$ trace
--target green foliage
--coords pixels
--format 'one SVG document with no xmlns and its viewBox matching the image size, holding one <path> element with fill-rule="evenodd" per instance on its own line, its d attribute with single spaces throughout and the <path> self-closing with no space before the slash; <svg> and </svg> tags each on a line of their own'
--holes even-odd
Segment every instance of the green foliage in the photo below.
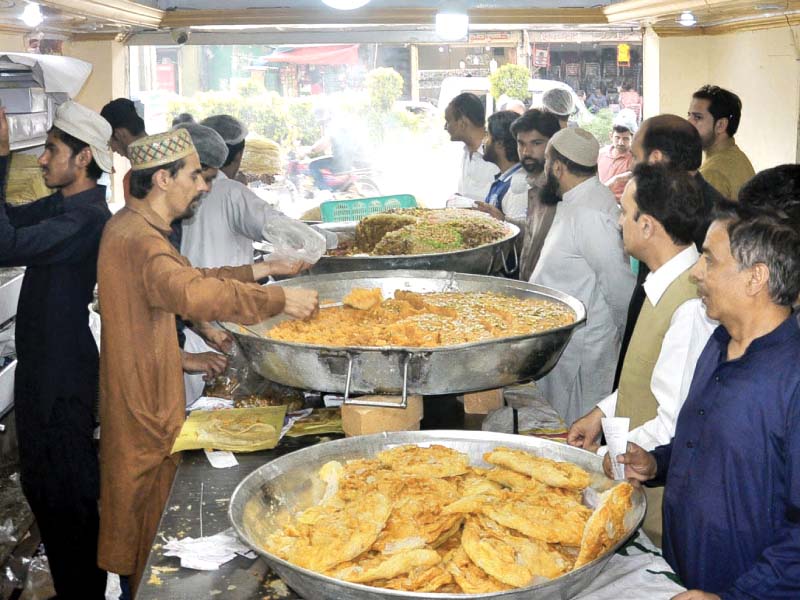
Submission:
<svg viewBox="0 0 800 600">
<path fill-rule="evenodd" d="M 403 78 L 398 72 L 391 68 L 378 68 L 369 72 L 365 79 L 366 88 L 369 94 L 370 102 L 371 107 L 376 111 L 381 112 L 388 112 L 394 103 L 401 97 L 403 89 Z"/>
<path fill-rule="evenodd" d="M 237 87 L 238 94 L 243 97 L 251 97 L 261 95 L 267 92 L 264 85 L 252 79 L 248 79 L 247 81 L 240 83 Z"/>
<path fill-rule="evenodd" d="M 612 128 L 613 114 L 610 109 L 600 109 L 594 116 L 591 122 L 582 124 L 581 127 L 594 135 L 602 147 L 610 142 L 610 137 Z"/>
<path fill-rule="evenodd" d="M 504 94 L 508 96 L 520 100 L 525 101 L 529 98 L 528 85 L 530 74 L 527 68 L 521 65 L 511 64 L 505 64 L 499 68 L 489 76 L 489 80 L 492 94 L 495 99 L 499 99 Z"/>
</svg>

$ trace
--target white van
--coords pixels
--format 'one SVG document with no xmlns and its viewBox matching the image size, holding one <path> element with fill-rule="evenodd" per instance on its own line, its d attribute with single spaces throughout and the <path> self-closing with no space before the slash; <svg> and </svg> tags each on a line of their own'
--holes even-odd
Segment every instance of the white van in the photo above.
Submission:
<svg viewBox="0 0 800 600">
<path fill-rule="evenodd" d="M 444 111 L 453 98 L 462 93 L 469 92 L 485 99 L 487 117 L 494 113 L 494 99 L 490 91 L 490 85 L 488 77 L 467 77 L 453 76 L 444 78 L 441 85 L 438 103 L 438 109 Z M 540 79 L 529 79 L 528 84 L 529 97 L 525 101 L 530 108 L 540 108 L 542 104 L 542 96 L 548 91 L 555 88 L 561 88 L 569 91 L 573 98 L 577 111 L 573 119 L 582 124 L 590 122 L 593 118 L 583 102 L 569 85 L 559 81 Z"/>
</svg>

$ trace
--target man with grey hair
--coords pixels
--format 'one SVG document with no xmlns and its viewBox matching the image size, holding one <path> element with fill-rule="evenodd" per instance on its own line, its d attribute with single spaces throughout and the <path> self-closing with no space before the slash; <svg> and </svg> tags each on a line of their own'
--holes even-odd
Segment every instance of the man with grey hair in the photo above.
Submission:
<svg viewBox="0 0 800 600">
<path fill-rule="evenodd" d="M 540 193 L 542 203 L 556 205 L 556 212 L 530 281 L 563 291 L 581 300 L 587 309 L 587 324 L 576 331 L 553 370 L 536 383 L 539 388 L 569 426 L 598 402 L 612 392 L 615 367 L 628 304 L 635 280 L 624 252 L 618 223 L 619 209 L 611 191 L 598 180 L 597 173 L 598 143 L 592 134 L 580 128 L 561 129 L 550 138 L 545 155 L 546 182 Z"/>
<path fill-rule="evenodd" d="M 708 230 L 701 258 L 691 271 L 709 316 L 720 322 L 698 360 L 688 397 L 679 416 L 674 438 L 668 443 L 648 452 L 632 442 L 618 460 L 625 465 L 625 476 L 652 486 L 664 485 L 664 556 L 690 591 L 678 595 L 672 600 L 703 600 L 800 597 L 800 516 L 800 369 L 800 326 L 791 311 L 800 291 L 800 232 L 793 221 L 780 213 L 752 212 L 746 207 L 724 206 Z M 606 459 L 606 473 L 610 472 L 610 461 Z"/>
</svg>

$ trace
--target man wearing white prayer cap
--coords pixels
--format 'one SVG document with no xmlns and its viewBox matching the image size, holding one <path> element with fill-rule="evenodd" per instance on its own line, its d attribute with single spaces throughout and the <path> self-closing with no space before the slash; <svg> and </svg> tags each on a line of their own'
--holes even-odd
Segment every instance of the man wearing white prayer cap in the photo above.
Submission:
<svg viewBox="0 0 800 600">
<path fill-rule="evenodd" d="M 561 88 L 553 88 L 545 93 L 542 97 L 542 108 L 558 117 L 562 129 L 568 127 L 569 118 L 575 111 L 575 106 L 572 94 L 569 90 Z"/>
<path fill-rule="evenodd" d="M 586 325 L 577 329 L 553 370 L 537 382 L 537 386 L 569 426 L 612 391 L 615 369 L 628 306 L 635 280 L 624 252 L 618 223 L 619 209 L 612 192 L 598 180 L 597 173 L 598 143 L 592 134 L 580 128 L 566 128 L 551 137 L 547 147 L 545 169 L 547 180 L 540 193 L 541 202 L 556 206 L 556 213 L 530 281 L 565 292 L 579 299 L 587 309 Z"/>
<path fill-rule="evenodd" d="M 87 305 L 92 301 L 101 233 L 111 215 L 105 201 L 105 187 L 96 183 L 103 171 L 111 171 L 110 126 L 98 113 L 70 100 L 59 106 L 39 162 L 46 184 L 55 190 L 51 195 L 22 206 L 8 206 L 0 195 L 0 266 L 26 266 L 16 317 L 17 365 L 14 384 L 15 420 L 19 447 L 21 486 L 38 524 L 58 598 L 104 599 L 107 574 L 97 566 L 99 475 L 98 459 L 93 436 L 95 425 L 94 410 L 98 392 L 98 351 L 89 327 Z M 0 109 L 0 190 L 4 191 L 10 154 L 9 129 L 4 109 Z"/>
</svg>

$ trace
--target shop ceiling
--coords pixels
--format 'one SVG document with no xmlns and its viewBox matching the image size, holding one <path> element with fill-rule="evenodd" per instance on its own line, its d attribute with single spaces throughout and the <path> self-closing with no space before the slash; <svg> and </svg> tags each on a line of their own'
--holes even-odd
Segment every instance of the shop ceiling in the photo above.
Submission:
<svg viewBox="0 0 800 600">
<path fill-rule="evenodd" d="M 365 7 L 350 11 L 340 11 L 327 7 L 319 0 L 226 0 L 224 10 L 216 0 L 39 0 L 45 20 L 34 31 L 19 18 L 28 0 L 0 0 L 0 32 L 39 32 L 76 39 L 107 39 L 116 37 L 130 41 L 144 35 L 154 43 L 169 43 L 169 31 L 180 28 L 192 29 L 192 43 L 209 43 L 215 32 L 224 32 L 224 43 L 253 43 L 257 38 L 263 43 L 265 34 L 270 34 L 276 43 L 287 43 L 300 34 L 308 41 L 323 43 L 366 40 L 371 37 L 386 41 L 436 42 L 433 26 L 436 13 L 443 4 L 442 0 L 371 0 Z M 468 14 L 472 30 L 510 29 L 537 30 L 562 27 L 605 28 L 629 30 L 651 26 L 661 35 L 698 35 L 783 26 L 800 26 L 800 0 L 485 0 L 477 2 L 460 2 Z M 690 28 L 679 26 L 676 19 L 685 11 L 691 11 L 698 24 Z"/>
</svg>

